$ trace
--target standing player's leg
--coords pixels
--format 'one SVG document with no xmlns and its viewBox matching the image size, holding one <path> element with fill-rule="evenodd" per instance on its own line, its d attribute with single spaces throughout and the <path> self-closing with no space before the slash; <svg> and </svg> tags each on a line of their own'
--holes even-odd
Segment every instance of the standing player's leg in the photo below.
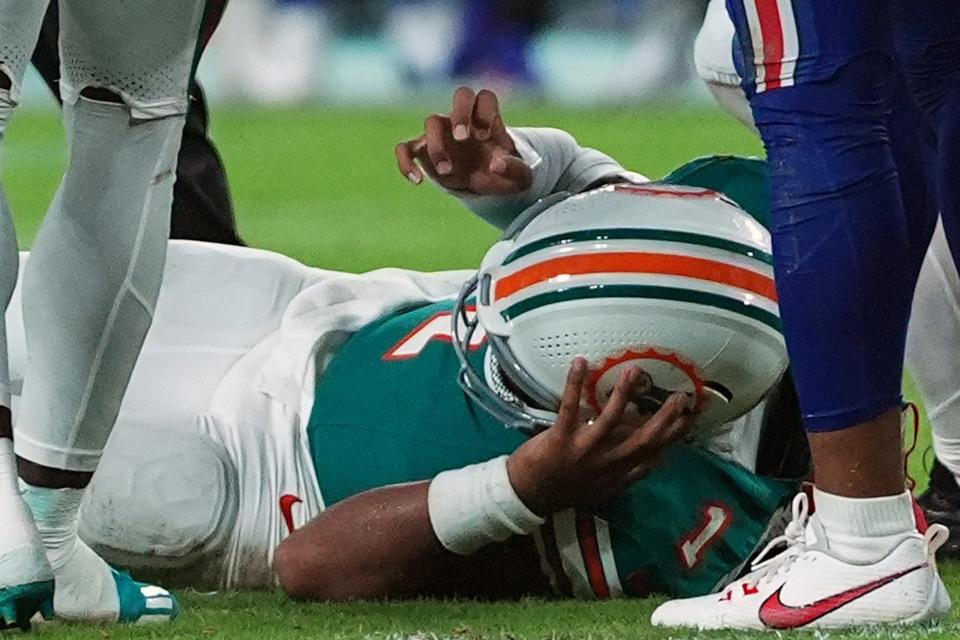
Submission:
<svg viewBox="0 0 960 640">
<path fill-rule="evenodd" d="M 5 194 L 0 185 L 0 630 L 9 624 L 25 625 L 43 602 L 49 602 L 53 591 L 52 576 L 34 525 L 20 496 L 13 450 L 5 312 L 16 283 L 18 268 L 18 248 L 10 209 Z M 0 0 L 0 141 L 2 141 L 19 96 L 23 76 L 38 35 L 46 4 L 40 1 Z"/>
<path fill-rule="evenodd" d="M 209 136 L 207 103 L 203 90 L 197 82 L 191 82 L 190 103 L 184 128 L 177 166 L 177 177 L 174 187 L 170 235 L 171 239 L 195 240 L 242 246 L 244 242 L 239 236 L 225 167 L 215 145 Z"/>
<path fill-rule="evenodd" d="M 923 240 L 912 236 L 915 221 L 907 214 L 896 163 L 911 156 L 893 150 L 888 122 L 897 70 L 894 62 L 892 1 L 728 0 L 728 7 L 735 22 L 754 120 L 764 140 L 771 172 L 774 256 L 781 315 L 801 407 L 809 435 L 816 477 L 816 514 L 808 520 L 804 511 L 787 531 L 788 551 L 741 582 L 731 584 L 728 598 L 664 605 L 653 618 L 661 624 L 790 628 L 809 625 L 840 626 L 885 622 L 909 622 L 943 616 L 950 602 L 931 558 L 942 540 L 943 528 L 933 527 L 926 537 L 918 535 L 911 496 L 905 489 L 900 422 L 901 380 L 906 329 Z M 884 590 L 873 588 L 857 595 L 857 589 L 882 582 Z"/>
<path fill-rule="evenodd" d="M 960 531 L 960 416 L 955 406 L 960 389 L 960 373 L 954 363 L 960 343 L 957 300 L 960 288 L 955 264 L 960 264 L 960 13 L 950 0 L 931 0 L 920 4 L 898 0 L 897 52 L 913 94 L 936 132 L 936 156 L 932 174 L 936 188 L 936 205 L 941 214 L 944 234 L 934 238 L 916 293 L 908 345 L 908 364 L 922 392 L 933 428 L 934 450 L 939 461 L 932 470 L 929 490 L 920 500 L 928 515 L 948 524 L 953 531 Z M 955 538 L 947 548 L 950 555 L 960 554 L 960 544 Z"/>
<path fill-rule="evenodd" d="M 61 85 L 70 149 L 68 169 L 37 238 L 24 277 L 24 310 L 29 358 L 17 427 L 16 453 L 25 500 L 32 510 L 56 579 L 54 608 L 60 618 L 132 621 L 171 618 L 176 612 L 176 602 L 162 589 L 139 584 L 111 569 L 77 537 L 77 510 L 108 437 L 153 312 L 163 268 L 176 160 L 187 103 L 187 90 L 203 5 L 200 0 L 156 0 L 133 3 L 117 0 L 60 2 L 62 79 Z"/>
<path fill-rule="evenodd" d="M 916 101 L 934 129 L 937 149 L 933 172 L 938 207 L 941 213 L 945 233 L 956 262 L 960 263 L 960 12 L 951 0 L 930 0 L 920 3 L 896 0 L 897 13 L 897 30 L 896 47 L 898 59 L 905 73 L 908 85 Z"/>
<path fill-rule="evenodd" d="M 186 239 L 237 245 L 244 245 L 238 234 L 225 168 L 217 150 L 209 136 L 207 103 L 204 92 L 195 77 L 200 54 L 206 47 L 222 19 L 228 0 L 204 0 L 205 8 L 189 88 L 189 106 L 183 132 L 177 166 L 177 177 L 174 187 L 170 237 L 176 239 Z"/>
<path fill-rule="evenodd" d="M 225 168 L 214 144 L 209 135 L 207 106 L 204 91 L 194 79 L 191 83 L 189 106 L 178 159 L 171 218 L 170 238 L 242 245 L 237 229 Z M 59 84 L 60 72 L 59 48 L 59 15 L 57 3 L 52 3 L 46 13 L 38 42 L 30 60 L 59 102 L 60 96 Z M 203 18 L 201 46 L 205 46 L 219 23 L 226 5 L 226 0 L 206 0 L 207 7 Z"/>
<path fill-rule="evenodd" d="M 957 557 L 960 553 L 960 485 L 960 365 L 957 353 L 960 348 L 960 278 L 942 228 L 938 228 L 934 236 L 917 285 L 907 344 L 906 362 L 920 389 L 933 433 L 933 447 L 937 457 L 931 472 L 929 488 L 918 500 L 930 521 L 940 522 L 948 526 L 953 534 L 945 547 L 947 555 Z"/>
</svg>

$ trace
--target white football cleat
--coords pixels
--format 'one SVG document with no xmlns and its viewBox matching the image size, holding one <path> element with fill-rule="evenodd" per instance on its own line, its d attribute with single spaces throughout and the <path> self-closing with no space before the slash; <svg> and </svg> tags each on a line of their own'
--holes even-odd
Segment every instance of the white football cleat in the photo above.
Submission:
<svg viewBox="0 0 960 640">
<path fill-rule="evenodd" d="M 137 624 L 169 622 L 178 616 L 180 608 L 175 598 L 163 588 L 133 580 L 129 574 L 113 569 L 81 540 L 77 540 L 75 551 L 66 564 L 56 569 L 56 588 L 53 600 L 54 616 L 61 621 L 108 623 L 115 622 Z"/>
<path fill-rule="evenodd" d="M 35 526 L 27 508 L 18 497 L 4 501 L 4 508 L 0 510 L 0 518 L 5 519 L 0 530 L 0 631 L 11 626 L 29 630 L 31 618 L 38 612 L 47 618 L 52 617 L 54 586 L 54 577 Z"/>
<path fill-rule="evenodd" d="M 935 565 L 935 552 L 946 540 L 948 530 L 940 525 L 931 525 L 924 534 L 905 534 L 885 557 L 872 564 L 852 564 L 831 555 L 823 528 L 815 514 L 810 518 L 807 495 L 801 492 L 793 501 L 793 518 L 782 535 L 772 540 L 757 557 L 749 574 L 733 582 L 718 593 L 692 598 L 668 601 L 656 609 L 651 620 L 656 626 L 691 627 L 703 630 L 730 629 L 788 629 L 804 627 L 831 628 L 880 624 L 903 624 L 940 619 L 947 613 L 951 602 Z M 787 549 L 766 560 L 770 552 L 785 544 Z"/>
</svg>

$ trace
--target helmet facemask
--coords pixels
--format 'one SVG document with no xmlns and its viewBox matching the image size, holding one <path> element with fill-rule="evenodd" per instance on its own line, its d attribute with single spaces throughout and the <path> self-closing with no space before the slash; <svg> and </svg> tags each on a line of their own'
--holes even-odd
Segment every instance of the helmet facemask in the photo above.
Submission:
<svg viewBox="0 0 960 640">
<path fill-rule="evenodd" d="M 559 399 L 527 376 L 516 362 L 503 339 L 487 333 L 489 347 L 484 359 L 484 371 L 478 370 L 468 359 L 472 341 L 480 323 L 478 315 L 469 311 L 467 301 L 477 290 L 479 275 L 475 275 L 463 287 L 458 297 L 452 319 L 451 333 L 453 346 L 460 365 L 458 383 L 465 393 L 484 410 L 507 426 L 529 432 L 536 432 L 553 425 Z M 510 372 L 520 372 L 518 377 L 509 376 L 509 382 L 517 387 L 519 395 L 513 392 L 503 377 L 509 375 L 503 366 L 509 367 Z M 521 394 L 539 406 L 534 406 L 520 399 Z"/>
</svg>

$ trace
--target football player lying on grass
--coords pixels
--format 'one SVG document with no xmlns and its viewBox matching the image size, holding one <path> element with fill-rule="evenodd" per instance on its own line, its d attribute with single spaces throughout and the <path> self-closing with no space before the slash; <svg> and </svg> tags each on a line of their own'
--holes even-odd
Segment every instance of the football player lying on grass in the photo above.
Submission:
<svg viewBox="0 0 960 640">
<path fill-rule="evenodd" d="M 493 223 L 512 228 L 487 254 L 480 271 L 427 274 L 389 268 L 360 275 L 314 270 L 275 253 L 198 243 L 172 243 L 156 315 L 101 467 L 83 506 L 81 535 L 116 564 L 198 587 L 272 587 L 276 580 L 296 598 L 336 599 L 446 595 L 504 597 L 555 592 L 590 597 L 703 594 L 742 570 L 782 524 L 780 516 L 807 468 L 802 434 L 788 393 L 774 394 L 786 365 L 769 260 L 769 235 L 744 209 L 702 184 L 752 203 L 762 165 L 728 158 L 697 161 L 652 184 L 597 151 L 581 148 L 564 132 L 542 129 L 504 130 L 493 94 L 460 91 L 453 118 L 467 114 L 467 140 L 449 118 L 431 117 L 424 137 L 397 147 L 402 170 L 416 181 L 422 176 L 411 158 Z M 10 309 L 14 375 L 23 371 L 24 354 L 18 297 Z"/>
</svg>

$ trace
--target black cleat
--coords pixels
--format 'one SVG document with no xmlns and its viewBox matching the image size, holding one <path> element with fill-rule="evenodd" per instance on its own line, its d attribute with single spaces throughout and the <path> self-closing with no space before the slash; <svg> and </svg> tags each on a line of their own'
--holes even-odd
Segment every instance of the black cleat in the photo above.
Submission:
<svg viewBox="0 0 960 640">
<path fill-rule="evenodd" d="M 946 543 L 939 550 L 938 554 L 941 558 L 960 559 L 960 488 L 954 475 L 935 458 L 930 473 L 930 481 L 927 490 L 916 499 L 919 504 L 928 522 L 941 524 L 949 528 L 950 536 Z"/>
</svg>

